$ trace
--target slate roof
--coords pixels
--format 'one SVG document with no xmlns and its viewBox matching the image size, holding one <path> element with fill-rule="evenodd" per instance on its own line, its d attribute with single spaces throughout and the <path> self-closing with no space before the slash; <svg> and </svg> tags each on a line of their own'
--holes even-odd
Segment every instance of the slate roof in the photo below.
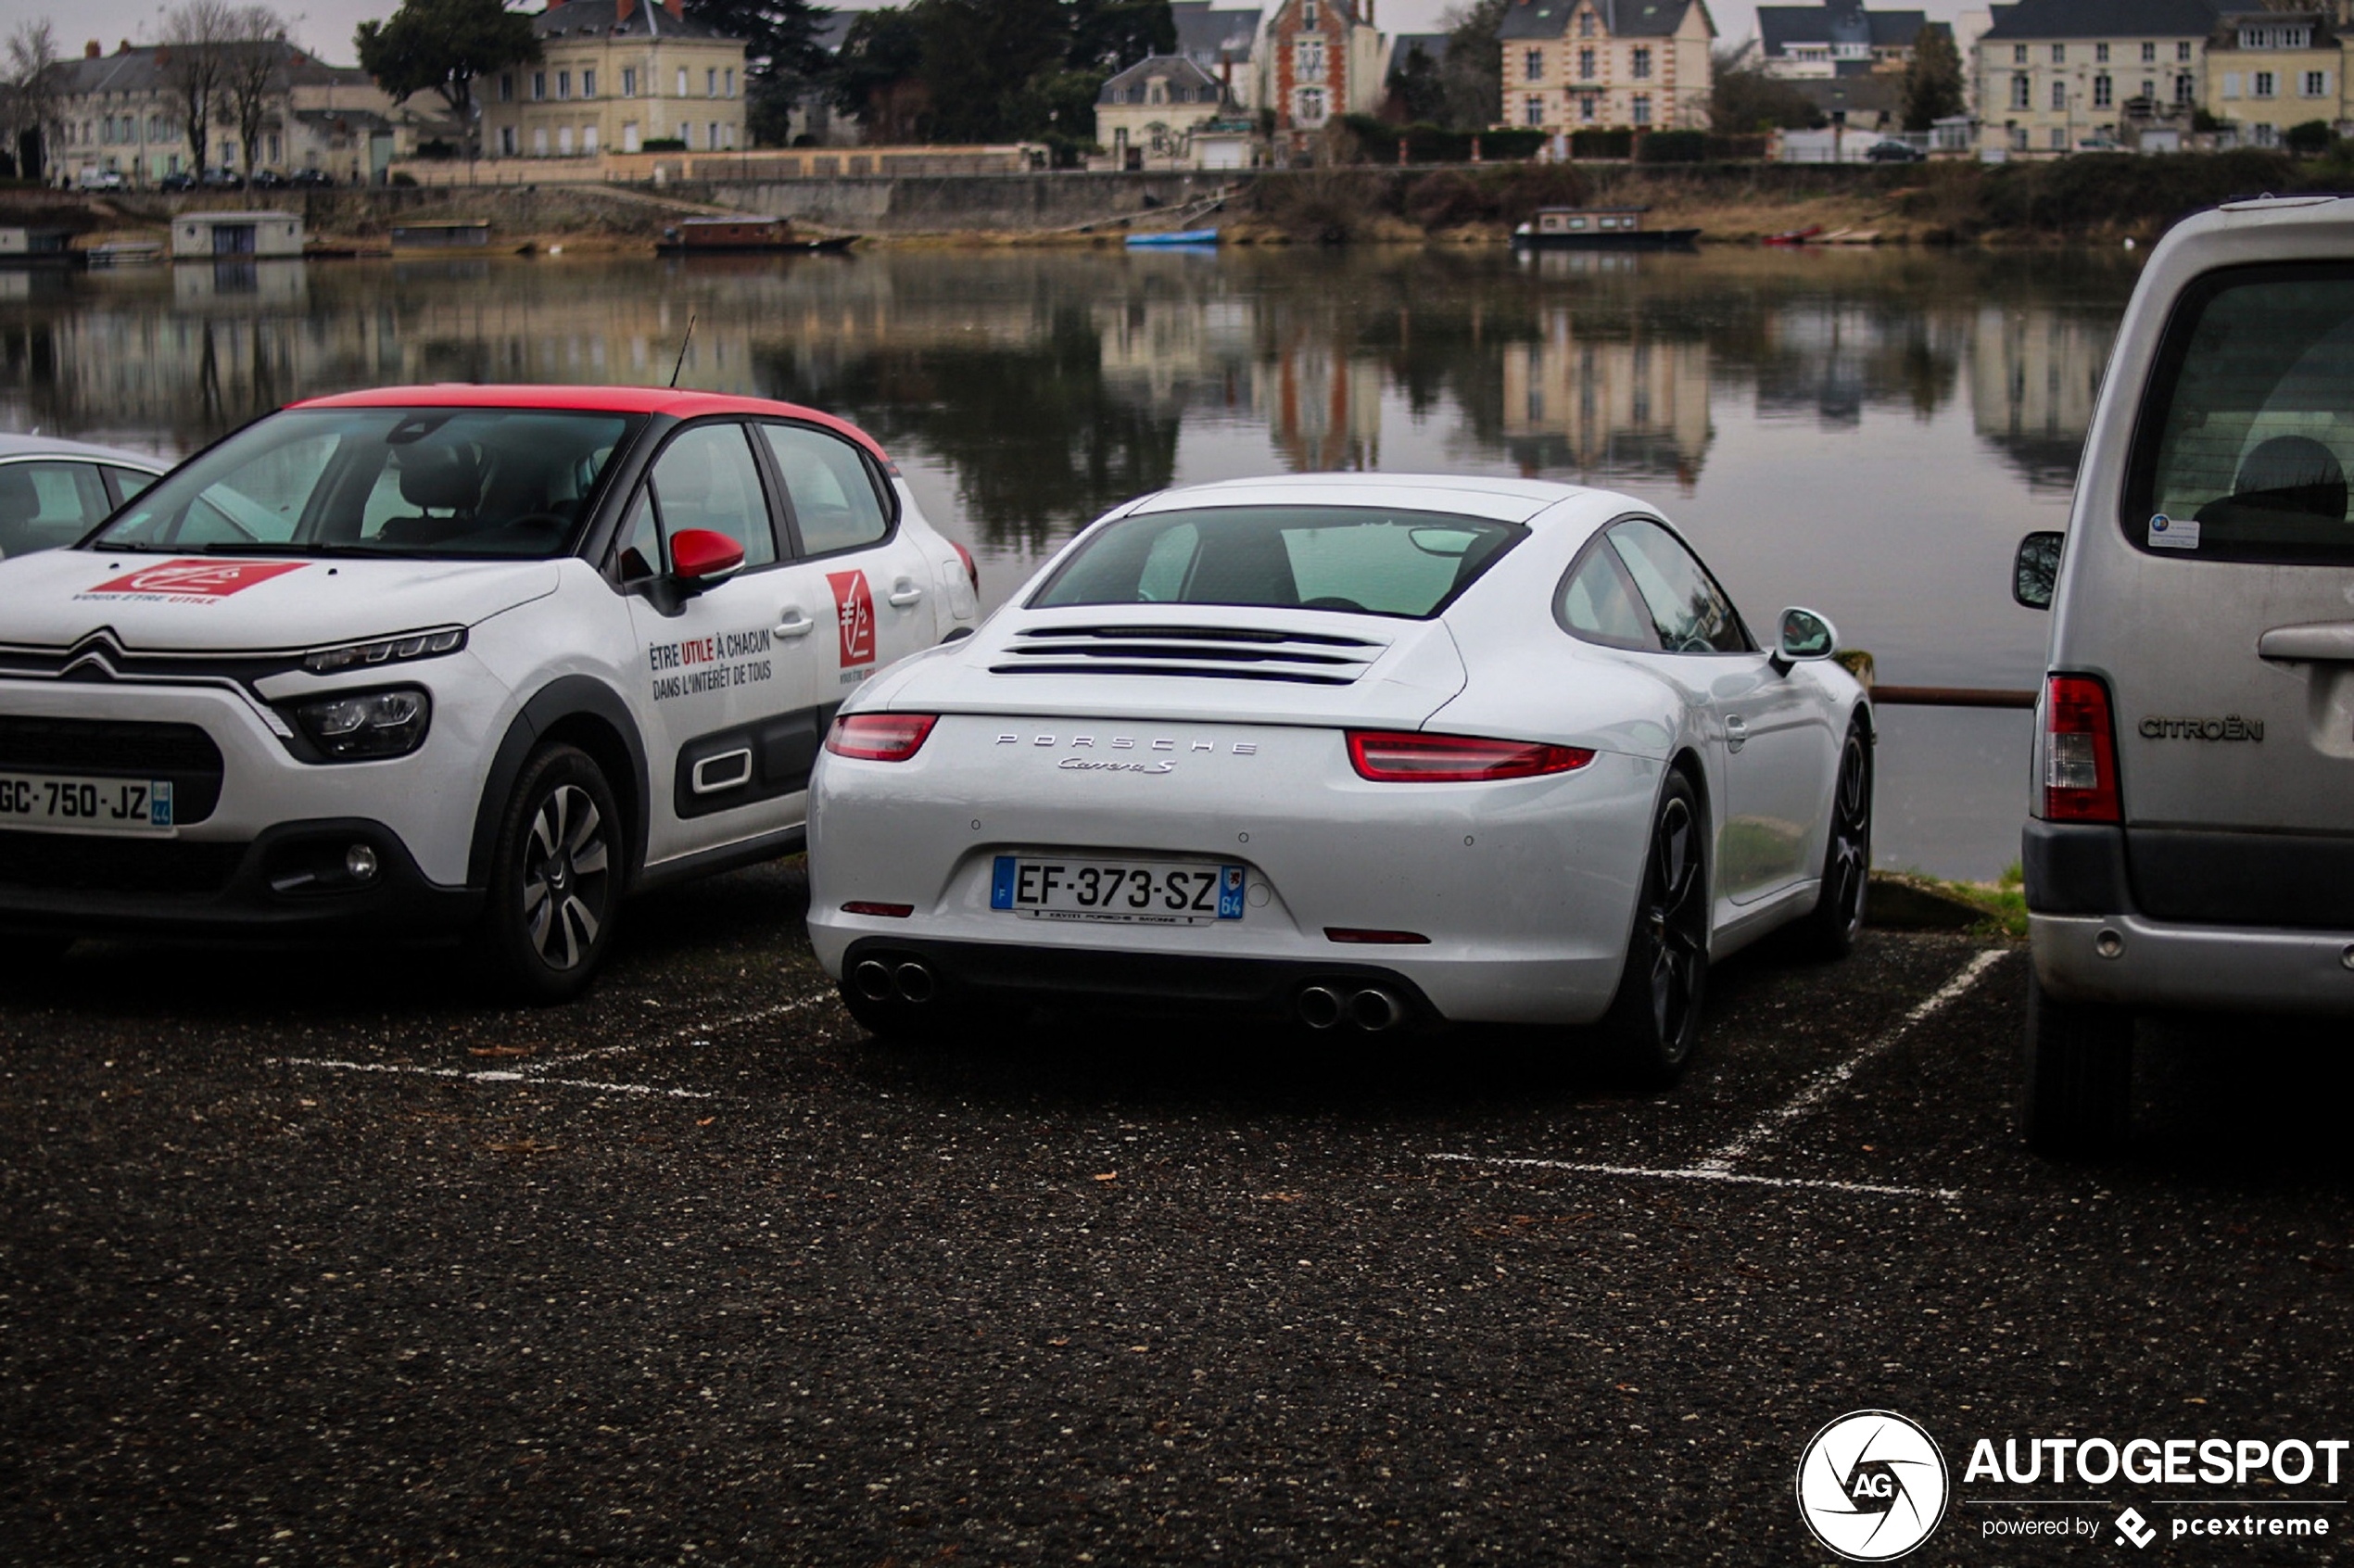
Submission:
<svg viewBox="0 0 2354 1568">
<path fill-rule="evenodd" d="M 1716 30 L 1707 15 L 1704 0 L 1592 0 L 1602 17 L 1605 32 L 1613 38 L 1672 36 L 1692 6 L 1699 6 L 1712 37 Z M 1554 39 L 1563 36 L 1576 0 L 1522 0 L 1508 7 L 1497 32 L 1500 42 L 1525 39 Z"/>
<path fill-rule="evenodd" d="M 1157 55 L 1133 65 L 1109 78 L 1099 91 L 1098 103 L 1106 105 L 1143 103 L 1148 82 L 1157 76 L 1167 79 L 1172 103 L 1219 104 L 1222 97 L 1220 80 L 1185 55 Z"/>
<path fill-rule="evenodd" d="M 1994 8 L 1994 23 L 1983 37 L 1990 42 L 2118 37 L 2193 37 L 2208 35 L 2216 25 L 2221 8 L 2210 0 L 2020 0 L 2014 6 Z"/>
<path fill-rule="evenodd" d="M 164 50 L 157 46 L 134 46 L 95 58 L 82 57 L 63 59 L 54 67 L 61 94 L 70 97 L 95 94 L 148 94 L 166 90 L 171 86 L 163 62 Z M 371 79 L 360 69 L 330 66 L 291 44 L 281 45 L 288 57 L 279 78 L 285 86 L 371 85 Z"/>
<path fill-rule="evenodd" d="M 637 0 L 626 20 L 615 22 L 619 0 L 563 0 L 530 17 L 536 33 L 543 39 L 600 37 L 737 41 L 732 35 L 698 20 L 672 16 L 657 0 Z"/>
<path fill-rule="evenodd" d="M 1444 64 L 1448 53 L 1449 33 L 1402 33 L 1395 36 L 1390 57 L 1393 69 L 1403 65 L 1417 47 L 1435 64 Z"/>
</svg>

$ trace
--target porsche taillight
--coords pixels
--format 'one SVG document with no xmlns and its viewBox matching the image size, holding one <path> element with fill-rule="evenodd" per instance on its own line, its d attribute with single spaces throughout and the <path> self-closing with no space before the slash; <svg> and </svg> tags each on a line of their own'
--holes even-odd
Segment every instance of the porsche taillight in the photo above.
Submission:
<svg viewBox="0 0 2354 1568">
<path fill-rule="evenodd" d="M 834 754 L 862 760 L 892 763 L 907 761 L 918 752 L 937 722 L 937 715 L 882 713 L 865 713 L 838 715 L 828 734 L 824 748 Z"/>
<path fill-rule="evenodd" d="M 1544 743 L 1409 732 L 1348 731 L 1347 741 L 1351 763 L 1361 777 L 1377 782 L 1461 782 L 1512 779 L 1572 771 L 1588 765 L 1596 754 L 1592 750 Z"/>
<path fill-rule="evenodd" d="M 2044 705 L 2044 777 L 2045 816 L 2051 820 L 2109 823 L 2122 821 L 2110 704 L 2105 685 L 2095 677 L 2055 675 L 2049 678 Z"/>
</svg>

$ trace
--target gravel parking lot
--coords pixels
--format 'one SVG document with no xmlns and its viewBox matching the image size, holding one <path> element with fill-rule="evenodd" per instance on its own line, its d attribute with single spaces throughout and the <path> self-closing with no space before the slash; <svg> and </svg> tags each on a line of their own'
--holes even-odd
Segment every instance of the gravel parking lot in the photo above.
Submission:
<svg viewBox="0 0 2354 1568">
<path fill-rule="evenodd" d="M 0 984 L 0 1557 L 24 1562 L 780 1562 L 823 1563 L 1814 1562 L 1791 1482 L 1807 1435 L 1859 1406 L 1900 1410 L 1938 1433 L 1955 1474 L 1974 1434 L 2329 1436 L 2345 1407 L 2349 1171 L 2343 1033 L 2213 1021 L 2150 1031 L 2133 1153 L 2107 1166 L 2053 1167 L 2027 1157 L 2011 1130 L 2024 954 L 1959 937 L 1877 931 L 1837 967 L 1749 956 L 1720 968 L 1701 1056 L 1674 1094 L 1632 1094 L 1582 1077 L 1566 1043 L 1500 1035 L 1334 1043 L 1119 1019 L 1041 1016 L 1030 1040 L 977 1053 L 921 1054 L 872 1042 L 835 1005 L 801 937 L 803 874 L 792 861 L 636 904 L 612 970 L 586 1002 L 538 1013 L 484 1004 L 439 953 L 227 953 L 84 942 L 63 964 Z M 1991 1544 L 1981 1523 L 2017 1511 L 1961 1502 L 1916 1562 L 2108 1557 L 2112 1544 Z M 2326 1545 L 2232 1544 L 2231 1562 L 2327 1562 Z"/>
</svg>

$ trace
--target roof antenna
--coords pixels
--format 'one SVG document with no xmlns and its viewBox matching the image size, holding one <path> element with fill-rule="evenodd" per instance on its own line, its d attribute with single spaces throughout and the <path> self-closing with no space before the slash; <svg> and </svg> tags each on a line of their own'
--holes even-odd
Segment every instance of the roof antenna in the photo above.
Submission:
<svg viewBox="0 0 2354 1568">
<path fill-rule="evenodd" d="M 668 385 L 671 389 L 676 388 L 680 372 L 683 367 L 684 356 L 690 342 L 697 318 L 694 312 L 690 312 L 690 319 Z"/>
</svg>

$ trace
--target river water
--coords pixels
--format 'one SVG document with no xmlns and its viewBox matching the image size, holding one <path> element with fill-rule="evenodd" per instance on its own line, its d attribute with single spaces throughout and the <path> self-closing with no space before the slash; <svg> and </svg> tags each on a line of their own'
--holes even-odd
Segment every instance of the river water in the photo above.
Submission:
<svg viewBox="0 0 2354 1568">
<path fill-rule="evenodd" d="M 1510 474 L 1610 487 L 1652 502 L 1690 537 L 1755 626 L 1789 603 L 1824 612 L 1892 684 L 2030 688 L 2040 675 L 2044 618 L 2010 602 L 2007 560 L 2020 533 L 2063 526 L 2080 445 L 2134 268 L 2126 255 L 1710 250 L 1695 255 L 1551 255 L 1523 260 L 1497 251 L 1358 247 L 1150 254 L 1108 250 L 970 250 L 684 261 L 551 257 L 182 266 L 70 276 L 0 272 L 0 424 L 179 455 L 285 399 L 359 386 L 432 381 L 658 382 L 668 378 L 691 314 L 680 384 L 797 400 L 852 417 L 892 449 L 932 520 L 977 552 L 989 601 L 1003 601 L 1058 542 L 1109 504 L 1168 484 L 1318 468 Z M 2027 790 L 2024 713 L 1892 707 L 1883 711 L 1878 862 L 1986 879 L 2015 858 Z"/>
</svg>

